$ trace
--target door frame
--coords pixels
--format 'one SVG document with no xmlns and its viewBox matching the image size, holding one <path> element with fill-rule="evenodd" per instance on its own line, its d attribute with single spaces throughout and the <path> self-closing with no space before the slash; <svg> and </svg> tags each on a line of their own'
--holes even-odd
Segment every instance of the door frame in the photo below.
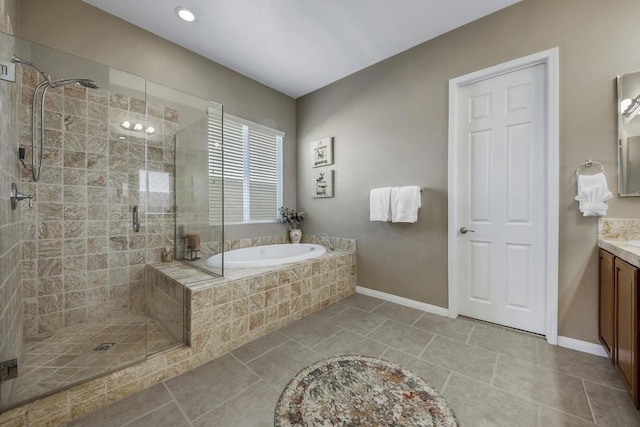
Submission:
<svg viewBox="0 0 640 427">
<path fill-rule="evenodd" d="M 545 64 L 546 92 L 546 124 L 545 135 L 546 171 L 541 171 L 540 176 L 545 176 L 546 214 L 545 282 L 546 294 L 546 314 L 545 325 L 547 342 L 557 346 L 558 332 L 557 328 L 558 318 L 558 267 L 559 213 L 559 48 L 555 48 L 547 50 L 500 64 L 449 80 L 449 120 L 448 143 L 448 301 L 449 317 L 454 318 L 458 316 L 458 300 L 459 280 L 456 268 L 457 262 L 455 258 L 458 248 L 457 225 L 456 221 L 458 210 L 456 203 L 458 179 L 458 152 L 456 142 L 457 138 L 458 96 L 460 88 L 484 80 L 540 64 Z"/>
</svg>

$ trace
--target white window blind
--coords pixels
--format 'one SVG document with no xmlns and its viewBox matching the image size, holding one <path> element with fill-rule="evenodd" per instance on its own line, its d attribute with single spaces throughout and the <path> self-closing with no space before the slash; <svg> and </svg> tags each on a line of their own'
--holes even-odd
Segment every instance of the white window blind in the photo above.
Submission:
<svg viewBox="0 0 640 427">
<path fill-rule="evenodd" d="M 222 196 L 224 192 L 224 223 L 229 224 L 242 224 L 277 221 L 279 217 L 278 209 L 282 206 L 282 140 L 285 133 L 226 114 L 222 118 L 218 112 L 209 113 L 209 203 L 210 225 L 219 225 L 222 221 Z"/>
</svg>

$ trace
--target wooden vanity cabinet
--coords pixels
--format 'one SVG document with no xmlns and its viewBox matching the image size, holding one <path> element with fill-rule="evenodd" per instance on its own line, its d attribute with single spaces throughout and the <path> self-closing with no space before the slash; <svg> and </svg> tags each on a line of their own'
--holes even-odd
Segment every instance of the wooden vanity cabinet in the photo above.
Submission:
<svg viewBox="0 0 640 427">
<path fill-rule="evenodd" d="M 615 364 L 624 384 L 632 399 L 637 409 L 639 405 L 639 366 L 640 362 L 638 348 L 639 343 L 638 328 L 638 268 L 616 257 L 615 262 L 615 308 L 615 360 Z"/>
<path fill-rule="evenodd" d="M 600 249 L 600 264 L 599 337 L 601 342 L 616 368 L 637 409 L 640 404 L 640 354 L 639 350 L 640 338 L 639 312 L 640 306 L 639 300 L 640 292 L 639 268 L 632 265 L 606 251 Z"/>
<path fill-rule="evenodd" d="M 599 271 L 600 275 L 599 304 L 599 338 L 612 363 L 615 363 L 615 328 L 614 330 L 615 320 L 614 316 L 615 310 L 615 290 L 614 285 L 615 281 L 614 268 L 614 261 L 615 257 L 609 252 L 600 249 L 599 253 L 600 263 Z"/>
</svg>

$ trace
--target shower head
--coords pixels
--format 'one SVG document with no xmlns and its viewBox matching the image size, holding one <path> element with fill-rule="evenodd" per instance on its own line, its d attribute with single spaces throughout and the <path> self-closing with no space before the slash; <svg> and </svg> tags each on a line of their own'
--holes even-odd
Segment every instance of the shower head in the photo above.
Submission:
<svg viewBox="0 0 640 427">
<path fill-rule="evenodd" d="M 18 57 L 14 54 L 12 57 L 12 62 L 26 65 L 35 69 L 44 77 L 49 86 L 53 88 L 63 86 L 74 83 L 77 83 L 84 87 L 94 89 L 98 89 L 99 87 L 98 83 L 92 80 L 86 79 L 70 79 L 55 81 L 53 81 L 50 75 L 46 73 L 37 65 L 31 62 L 22 59 Z"/>
<path fill-rule="evenodd" d="M 51 83 L 52 79 L 50 75 L 46 73 L 37 65 L 31 62 L 22 59 L 18 57 L 14 54 L 13 56 L 12 54 L 12 62 L 14 63 L 18 63 L 26 65 L 35 69 L 42 75 L 47 82 Z"/>
<path fill-rule="evenodd" d="M 77 83 L 86 88 L 95 89 L 99 89 L 99 84 L 93 80 L 85 79 L 66 79 L 64 80 L 54 81 L 49 84 L 52 88 L 64 86 L 70 84 Z"/>
</svg>

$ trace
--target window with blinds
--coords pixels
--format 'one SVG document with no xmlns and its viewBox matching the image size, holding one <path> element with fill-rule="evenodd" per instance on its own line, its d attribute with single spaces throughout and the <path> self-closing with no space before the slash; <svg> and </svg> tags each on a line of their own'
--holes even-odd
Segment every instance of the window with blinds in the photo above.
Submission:
<svg viewBox="0 0 640 427">
<path fill-rule="evenodd" d="M 220 225 L 224 216 L 224 224 L 244 224 L 266 222 L 276 222 L 279 218 L 279 209 L 282 204 L 282 144 L 284 133 L 243 119 L 226 114 L 222 115 L 219 111 L 210 111 L 208 120 L 209 158 L 209 225 Z"/>
</svg>

